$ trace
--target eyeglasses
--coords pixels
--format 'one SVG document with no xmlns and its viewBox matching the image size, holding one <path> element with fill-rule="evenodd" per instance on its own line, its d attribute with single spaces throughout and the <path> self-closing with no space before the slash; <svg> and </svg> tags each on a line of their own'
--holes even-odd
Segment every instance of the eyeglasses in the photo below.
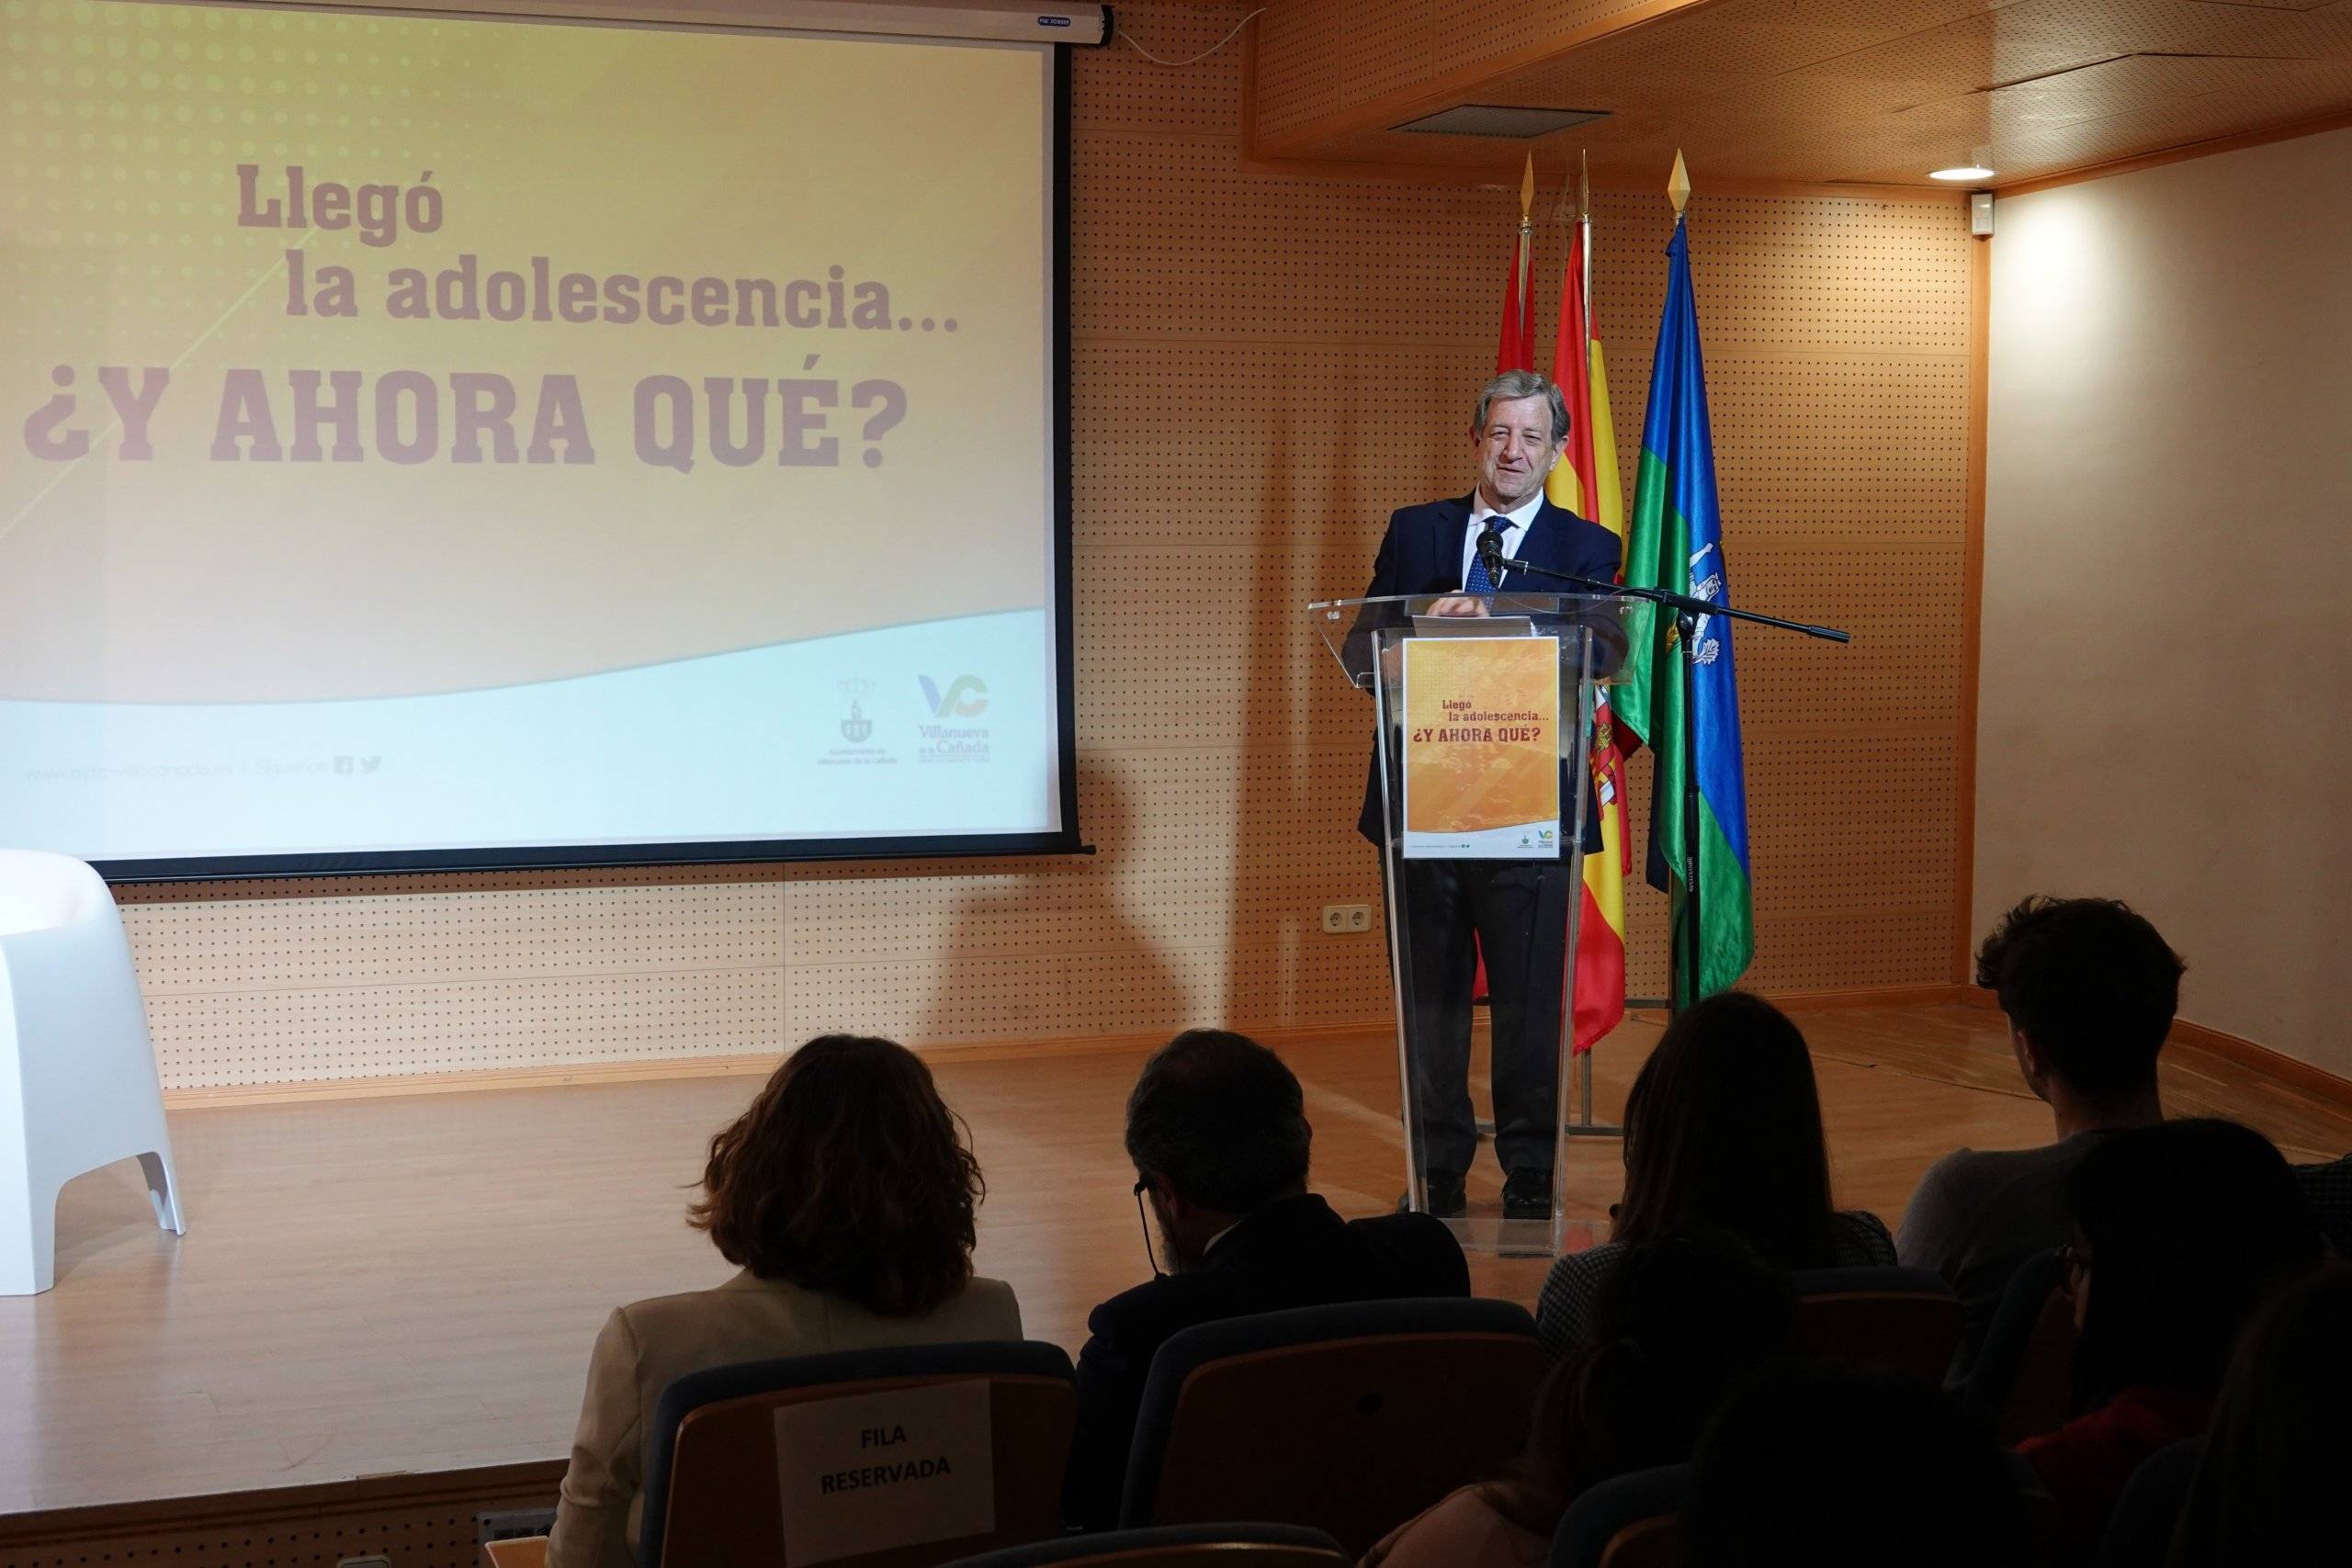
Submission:
<svg viewBox="0 0 2352 1568">
<path fill-rule="evenodd" d="M 1146 1209 L 1145 1195 L 1149 1186 L 1148 1179 L 1139 1179 L 1134 1185 L 1133 1190 L 1136 1201 L 1139 1219 L 1143 1232 L 1148 1259 L 1156 1279 L 1165 1276 L 1157 1261 L 1152 1237 L 1152 1228 L 1149 1216 Z"/>
</svg>

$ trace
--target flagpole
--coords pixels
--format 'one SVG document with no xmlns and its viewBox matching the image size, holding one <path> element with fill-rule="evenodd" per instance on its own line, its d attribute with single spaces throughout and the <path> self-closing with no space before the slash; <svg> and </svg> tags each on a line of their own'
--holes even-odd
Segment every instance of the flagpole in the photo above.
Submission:
<svg viewBox="0 0 2352 1568">
<path fill-rule="evenodd" d="M 1675 625 L 1682 674 L 1680 716 L 1683 732 L 1682 867 L 1683 896 L 1680 925 L 1674 933 L 1670 990 L 1677 1013 L 1700 1000 L 1702 976 L 1700 874 L 1701 790 L 1698 775 L 1697 726 L 1695 713 L 1698 617 L 1686 607 L 1678 610 Z M 1676 232 L 1683 231 L 1690 186 L 1682 153 L 1679 148 L 1666 190 L 1674 208 Z M 1682 548 L 1689 555 L 1687 538 Z"/>
<path fill-rule="evenodd" d="M 1582 244 L 1582 272 L 1580 291 L 1584 305 L 1588 360 L 1589 356 L 1589 342 L 1598 333 L 1593 321 L 1594 298 L 1592 288 L 1593 265 L 1593 240 L 1589 176 L 1589 156 L 1587 151 L 1580 148 L 1577 192 L 1577 227 Z"/>
<path fill-rule="evenodd" d="M 1589 176 L 1589 152 L 1580 148 L 1573 228 L 1580 245 L 1579 297 L 1583 312 L 1582 331 L 1576 349 L 1589 363 L 1591 340 L 1593 336 L 1592 234 Z M 1577 1118 L 1566 1127 L 1568 1137 L 1623 1137 L 1621 1125 L 1595 1122 L 1591 1048 L 1575 1053 L 1577 1071 Z M 1585 498 L 1587 510 L 1597 519 L 1600 516 L 1598 492 Z M 1571 929 L 1570 954 L 1577 951 L 1576 936 Z M 1566 192 L 1564 185 L 1562 208 L 1566 206 Z M 1599 468 L 1597 461 L 1593 468 L 1597 479 Z M 1588 399 L 1588 414 L 1592 402 Z"/>
<path fill-rule="evenodd" d="M 1533 326 L 1531 298 L 1533 229 L 1532 216 L 1535 181 L 1532 152 L 1527 154 L 1523 169 L 1521 190 L 1521 217 L 1520 221 L 1517 292 L 1517 315 L 1521 341 L 1526 346 L 1531 363 L 1533 355 Z"/>
</svg>

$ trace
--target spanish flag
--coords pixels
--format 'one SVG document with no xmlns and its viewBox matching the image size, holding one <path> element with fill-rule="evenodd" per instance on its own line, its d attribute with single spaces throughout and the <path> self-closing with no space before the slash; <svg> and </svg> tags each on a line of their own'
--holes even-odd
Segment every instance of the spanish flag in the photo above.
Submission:
<svg viewBox="0 0 2352 1568">
<path fill-rule="evenodd" d="M 1587 1052 L 1623 1020 L 1626 990 L 1624 881 L 1631 863 L 1624 809 L 1624 764 L 1606 688 L 1597 691 L 1590 764 L 1600 817 L 1601 852 L 1585 858 L 1574 973 L 1573 1049 Z M 1623 544 L 1626 532 L 1601 341 L 1591 322 L 1585 275 L 1590 226 L 1589 216 L 1576 229 L 1566 267 L 1552 372 L 1567 402 L 1571 427 L 1567 452 L 1547 479 L 1547 499 L 1610 529 Z"/>
</svg>

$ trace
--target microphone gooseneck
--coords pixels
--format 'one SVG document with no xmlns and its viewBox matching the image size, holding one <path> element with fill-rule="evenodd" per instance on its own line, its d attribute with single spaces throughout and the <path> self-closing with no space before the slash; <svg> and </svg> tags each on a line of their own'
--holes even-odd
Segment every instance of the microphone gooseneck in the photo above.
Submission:
<svg viewBox="0 0 2352 1568">
<path fill-rule="evenodd" d="M 1488 581 L 1491 585 L 1499 586 L 1505 571 L 1502 556 L 1503 536 L 1489 518 L 1476 539 L 1476 551 L 1485 567 Z"/>
</svg>

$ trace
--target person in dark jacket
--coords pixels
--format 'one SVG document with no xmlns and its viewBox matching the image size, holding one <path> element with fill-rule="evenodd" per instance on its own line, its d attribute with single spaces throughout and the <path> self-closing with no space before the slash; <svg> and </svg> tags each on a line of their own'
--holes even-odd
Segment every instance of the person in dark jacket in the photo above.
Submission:
<svg viewBox="0 0 2352 1568">
<path fill-rule="evenodd" d="M 1414 1121 L 1428 1212 L 1444 1219 L 1466 1212 L 1465 1182 L 1478 1143 L 1469 1088 L 1475 972 L 1482 958 L 1488 987 L 1495 1156 L 1505 1170 L 1505 1218 L 1546 1219 L 1553 1201 L 1564 965 L 1571 906 L 1578 895 L 1565 831 L 1551 859 L 1406 859 L 1391 846 L 1376 746 L 1359 814 L 1359 832 L 1383 853 L 1392 919 L 1403 919 L 1411 1016 L 1406 1041 L 1416 1089 L 1406 1114 Z M 1620 565 L 1619 540 L 1609 529 L 1546 499 L 1545 479 L 1563 458 L 1571 426 L 1562 389 L 1532 370 L 1500 373 L 1480 391 L 1468 434 L 1480 477 L 1472 493 L 1401 508 L 1388 521 L 1365 598 L 1438 596 L 1429 611 L 1436 616 L 1483 615 L 1490 595 L 1588 592 L 1570 581 L 1512 568 L 1493 578 L 1477 543 L 1489 530 L 1499 538 L 1502 557 L 1594 583 L 1614 583 Z M 1599 803 L 1564 752 L 1558 781 L 1564 818 L 1579 790 L 1587 794 L 1583 852 L 1601 852 Z M 1611 666 L 1623 652 L 1623 634 L 1611 618 L 1593 626 L 1617 646 L 1603 660 Z"/>
<path fill-rule="evenodd" d="M 1468 1295 L 1468 1269 L 1461 1248 L 1444 1224 L 1423 1213 L 1402 1213 L 1346 1222 L 1307 1187 L 1311 1135 L 1297 1079 L 1272 1051 L 1236 1032 L 1196 1029 L 1178 1036 L 1148 1061 L 1127 1102 L 1125 1145 L 1137 1174 L 1136 1195 L 1150 1213 L 1146 1230 L 1155 1277 L 1096 1306 L 1077 1366 L 1080 1413 L 1063 1497 L 1066 1522 L 1078 1529 L 1103 1529 L 1115 1523 L 1131 1441 L 1153 1355 L 1171 1336 L 1193 1325 L 1295 1307 L 1377 1299 Z"/>
<path fill-rule="evenodd" d="M 2193 1119 L 2117 1132 L 2090 1151 L 2068 1176 L 2065 1190 L 2075 1237 L 2062 1252 L 2063 1283 L 2073 1299 L 2079 1338 L 2074 1359 L 2077 1416 L 2058 1428 L 2018 1444 L 2055 1506 L 2054 1562 L 2092 1560 L 2115 1504 L 2139 1464 L 2162 1448 L 2204 1429 L 2238 1335 L 2268 1291 L 2318 1265 L 2324 1247 L 2284 1157 L 2255 1130 L 2220 1119 Z"/>
</svg>

